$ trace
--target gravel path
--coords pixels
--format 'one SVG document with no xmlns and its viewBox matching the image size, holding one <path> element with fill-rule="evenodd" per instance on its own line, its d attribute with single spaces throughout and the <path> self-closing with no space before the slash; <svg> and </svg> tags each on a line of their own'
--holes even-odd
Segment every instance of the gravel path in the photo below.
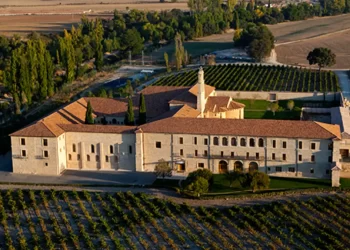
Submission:
<svg viewBox="0 0 350 250">
<path fill-rule="evenodd" d="M 346 195 L 350 195 L 343 192 L 337 192 L 333 191 L 325 192 L 305 193 L 277 195 L 269 197 L 265 197 L 229 198 L 223 199 L 201 200 L 196 200 L 192 199 L 184 198 L 178 194 L 174 191 L 169 190 L 165 189 L 143 188 L 101 187 L 84 187 L 62 186 L 45 186 L 23 185 L 0 185 L 0 190 L 15 189 L 48 190 L 54 189 L 57 190 L 61 190 L 72 191 L 70 190 L 82 191 L 84 190 L 92 192 L 125 192 L 130 191 L 134 193 L 142 192 L 153 196 L 158 198 L 165 199 L 170 199 L 175 202 L 179 204 L 186 203 L 192 206 L 219 207 L 217 208 L 229 207 L 235 205 L 241 205 L 245 206 L 252 205 L 264 204 L 276 201 L 299 200 L 306 200 L 314 197 L 321 196 Z"/>
</svg>

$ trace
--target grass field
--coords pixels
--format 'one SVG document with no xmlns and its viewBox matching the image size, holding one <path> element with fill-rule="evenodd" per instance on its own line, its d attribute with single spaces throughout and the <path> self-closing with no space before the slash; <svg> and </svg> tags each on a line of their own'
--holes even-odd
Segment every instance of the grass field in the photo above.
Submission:
<svg viewBox="0 0 350 250">
<path fill-rule="evenodd" d="M 218 66 L 205 67 L 205 78 L 206 84 L 213 86 L 220 90 L 247 91 L 268 91 L 272 90 L 277 91 L 304 92 L 313 92 L 315 91 L 336 92 L 340 90 L 337 76 L 332 72 L 328 72 L 324 71 L 320 73 L 318 71 L 304 70 L 296 68 L 276 66 L 244 65 L 220 65 Z M 153 85 L 184 86 L 189 86 L 194 85 L 197 81 L 197 70 L 190 70 L 183 73 L 169 76 L 158 79 Z"/>
<path fill-rule="evenodd" d="M 199 207 L 195 208 L 185 204 L 180 205 L 170 201 L 155 199 L 144 194 L 120 193 L 99 193 L 55 191 L 13 191 L 0 192 L 0 206 L 1 228 L 0 238 L 3 246 L 7 249 L 164 249 L 296 249 L 339 249 L 350 244 L 349 229 L 350 200 L 348 196 L 341 195 L 323 198 L 319 197 L 305 201 L 289 201 L 285 203 L 277 202 L 246 207 L 236 206 L 224 209 Z"/>
<path fill-rule="evenodd" d="M 216 51 L 220 50 L 231 49 L 233 48 L 233 43 L 231 42 L 225 42 L 221 43 L 213 42 L 201 42 L 192 41 L 188 42 L 184 42 L 184 46 L 185 50 L 187 50 L 190 56 L 195 57 L 206 54 Z M 164 60 L 164 52 L 168 53 L 170 61 L 171 59 L 175 61 L 175 46 L 174 44 L 170 44 L 168 45 L 163 47 L 152 53 L 153 57 L 159 60 Z"/>
</svg>

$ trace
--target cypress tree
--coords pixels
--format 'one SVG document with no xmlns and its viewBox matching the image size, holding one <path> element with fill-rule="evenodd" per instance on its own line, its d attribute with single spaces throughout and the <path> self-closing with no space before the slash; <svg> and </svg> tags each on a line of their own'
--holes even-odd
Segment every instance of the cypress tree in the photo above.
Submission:
<svg viewBox="0 0 350 250">
<path fill-rule="evenodd" d="M 88 101 L 86 113 L 85 120 L 85 124 L 94 124 L 94 119 L 92 114 L 93 112 L 92 107 L 90 101 Z"/>
<path fill-rule="evenodd" d="M 128 107 L 127 111 L 125 115 L 125 119 L 124 121 L 125 125 L 134 125 L 135 121 L 134 119 L 134 115 L 132 99 L 130 97 L 128 100 Z"/>
<path fill-rule="evenodd" d="M 146 112 L 146 107 L 145 98 L 142 92 L 140 95 L 139 112 L 139 124 L 141 125 L 146 123 L 146 117 L 147 119 Z"/>
<path fill-rule="evenodd" d="M 95 52 L 95 61 L 94 63 L 97 71 L 99 71 L 102 69 L 103 63 L 103 44 L 102 46 L 103 34 L 104 30 L 102 25 L 101 20 L 96 20 L 94 34 L 95 32 L 95 41 L 96 45 Z"/>
<path fill-rule="evenodd" d="M 55 84 L 53 78 L 54 71 L 54 67 L 51 55 L 50 55 L 49 51 L 46 51 L 45 56 L 46 67 L 47 73 L 47 93 L 50 98 L 54 93 L 55 89 Z"/>
<path fill-rule="evenodd" d="M 239 15 L 236 9 L 234 12 L 234 16 L 233 25 L 234 29 L 238 29 L 240 28 L 240 24 Z"/>
</svg>

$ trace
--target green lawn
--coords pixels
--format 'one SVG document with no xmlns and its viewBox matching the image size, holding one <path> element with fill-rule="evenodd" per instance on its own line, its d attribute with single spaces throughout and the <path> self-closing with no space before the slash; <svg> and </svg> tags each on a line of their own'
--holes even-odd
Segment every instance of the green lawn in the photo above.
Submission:
<svg viewBox="0 0 350 250">
<path fill-rule="evenodd" d="M 186 42 L 184 43 L 184 47 L 188 52 L 190 56 L 195 57 L 206 54 L 216 51 L 220 50 L 231 49 L 233 48 L 233 43 L 225 42 L 227 43 L 207 42 L 198 42 L 192 41 L 190 42 Z M 153 57 L 158 59 L 159 60 L 163 60 L 164 56 L 164 52 L 168 53 L 170 59 L 174 56 L 175 50 L 174 43 L 167 45 L 152 53 Z"/>
<path fill-rule="evenodd" d="M 294 178 L 270 177 L 270 189 L 295 189 L 318 188 L 331 188 L 331 180 L 327 179 L 316 179 Z M 216 193 L 238 191 L 244 190 L 240 186 L 238 181 L 235 181 L 231 188 L 229 185 L 229 181 L 226 180 L 225 175 L 221 174 L 214 174 L 214 182 L 211 188 L 210 192 Z M 350 187 L 350 179 L 342 179 L 342 184 L 345 184 L 341 187 Z"/>
<path fill-rule="evenodd" d="M 275 116 L 272 111 L 245 111 L 244 114 L 244 118 L 247 119 L 268 119 L 287 120 L 300 120 L 301 111 L 279 111 L 275 112 Z"/>
</svg>

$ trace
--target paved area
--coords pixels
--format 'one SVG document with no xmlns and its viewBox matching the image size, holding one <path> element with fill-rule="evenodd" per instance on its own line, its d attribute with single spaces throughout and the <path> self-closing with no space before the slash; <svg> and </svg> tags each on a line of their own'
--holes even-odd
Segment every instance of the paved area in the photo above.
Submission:
<svg viewBox="0 0 350 250">
<path fill-rule="evenodd" d="M 148 172 L 135 172 L 113 171 L 93 171 L 71 170 L 67 170 L 60 176 L 44 176 L 36 175 L 20 174 L 16 174 L 6 171 L 0 171 L 0 183 L 15 183 L 48 184 L 65 184 L 69 185 L 73 184 L 90 185 L 150 185 L 155 181 L 156 177 L 153 173 Z"/>
</svg>

